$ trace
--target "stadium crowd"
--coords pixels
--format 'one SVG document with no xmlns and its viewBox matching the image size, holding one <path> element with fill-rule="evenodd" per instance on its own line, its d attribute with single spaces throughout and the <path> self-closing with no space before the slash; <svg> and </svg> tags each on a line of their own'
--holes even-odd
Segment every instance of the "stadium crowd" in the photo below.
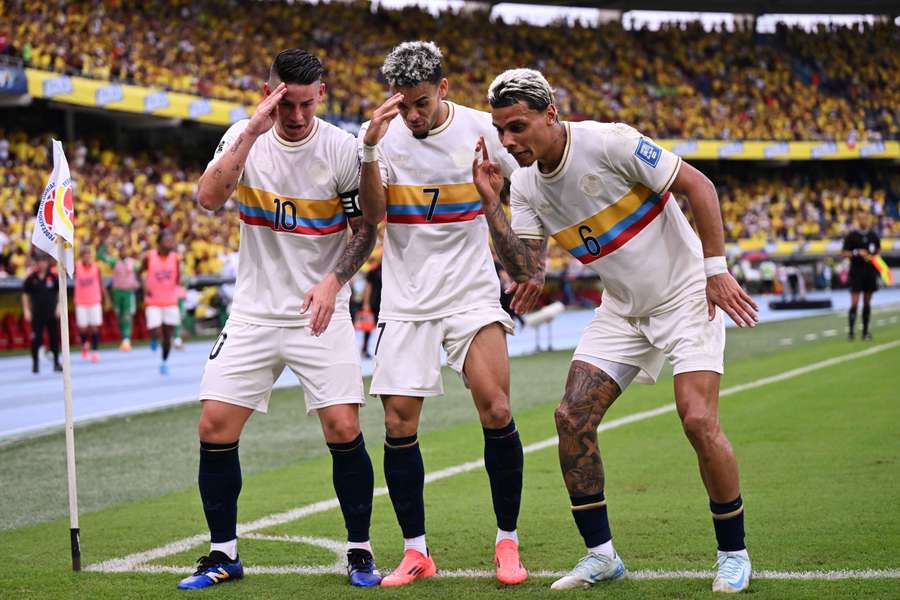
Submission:
<svg viewBox="0 0 900 600">
<path fill-rule="evenodd" d="M 699 25 L 672 25 L 657 31 L 627 30 L 619 23 L 605 23 L 596 28 L 560 25 L 544 27 L 490 21 L 483 12 L 444 12 L 438 19 L 422 9 L 373 10 L 367 1 L 308 4 L 277 2 L 255 3 L 251 12 L 241 2 L 170 0 L 133 4 L 110 0 L 68 3 L 45 0 L 0 0 L 0 53 L 20 58 L 26 66 L 105 80 L 121 81 L 256 105 L 259 86 L 273 52 L 300 43 L 314 46 L 329 68 L 330 95 L 323 109 L 333 119 L 360 122 L 384 99 L 385 89 L 377 74 L 385 52 L 403 39 L 434 39 L 444 50 L 453 99 L 485 109 L 485 89 L 495 74 L 512 66 L 532 66 L 543 71 L 556 87 L 561 113 L 577 118 L 626 121 L 655 138 L 808 140 L 864 141 L 900 138 L 900 53 L 900 27 L 890 22 L 852 27 L 820 27 L 815 33 L 782 26 L 773 34 L 760 34 L 747 29 L 706 31 Z"/>
<path fill-rule="evenodd" d="M 201 209 L 194 198 L 201 165 L 188 165 L 170 158 L 117 153 L 93 139 L 64 145 L 76 185 L 76 211 L 79 232 L 89 232 L 91 244 L 119 249 L 136 258 L 153 243 L 160 228 L 171 228 L 180 246 L 185 276 L 221 274 L 238 246 L 238 211 L 232 203 L 214 214 Z M 836 239 L 846 234 L 856 210 L 864 210 L 876 216 L 876 228 L 883 237 L 900 237 L 900 176 L 889 171 L 865 177 L 862 183 L 852 183 L 853 175 L 832 167 L 801 175 L 785 170 L 760 172 L 757 168 L 739 176 L 730 174 L 710 175 L 718 187 L 728 242 L 746 239 L 777 241 Z M 21 131 L 0 132 L 0 275 L 24 275 L 36 207 L 49 173 L 47 136 L 30 136 Z M 551 252 L 551 271 L 560 271 L 568 261 L 566 252 Z"/>
</svg>

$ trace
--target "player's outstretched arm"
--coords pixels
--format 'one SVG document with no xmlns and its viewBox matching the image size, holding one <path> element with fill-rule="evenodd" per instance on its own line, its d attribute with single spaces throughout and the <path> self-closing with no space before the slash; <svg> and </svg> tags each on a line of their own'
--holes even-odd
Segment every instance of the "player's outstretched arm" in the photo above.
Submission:
<svg viewBox="0 0 900 600">
<path fill-rule="evenodd" d="M 310 312 L 311 318 L 309 327 L 312 334 L 318 336 L 325 332 L 334 313 L 336 296 L 343 285 L 347 283 L 369 257 L 374 247 L 377 236 L 376 226 L 366 222 L 362 216 L 349 218 L 349 221 L 353 234 L 338 262 L 333 272 L 328 275 L 320 282 L 306 293 L 300 313 Z"/>
<path fill-rule="evenodd" d="M 198 183 L 198 201 L 206 210 L 216 210 L 221 208 L 235 190 L 251 148 L 258 137 L 272 128 L 275 122 L 277 105 L 286 91 L 286 84 L 282 82 L 267 96 L 260 102 L 246 127 L 222 154 L 207 170 L 201 177 Z"/>
<path fill-rule="evenodd" d="M 372 118 L 362 135 L 362 162 L 359 199 L 362 212 L 367 223 L 376 225 L 384 220 L 386 211 L 386 196 L 379 163 L 378 151 L 378 145 L 385 135 L 391 122 L 399 113 L 398 105 L 403 98 L 402 94 L 395 94 L 375 110 Z"/>
<path fill-rule="evenodd" d="M 707 274 L 706 292 L 710 321 L 715 317 L 715 306 L 722 308 L 739 327 L 753 326 L 758 322 L 757 305 L 752 299 L 740 286 L 728 271 L 725 265 L 725 254 L 724 231 L 717 192 L 711 181 L 702 173 L 684 161 L 670 189 L 674 193 L 685 196 L 691 209 L 703 247 Z"/>
</svg>

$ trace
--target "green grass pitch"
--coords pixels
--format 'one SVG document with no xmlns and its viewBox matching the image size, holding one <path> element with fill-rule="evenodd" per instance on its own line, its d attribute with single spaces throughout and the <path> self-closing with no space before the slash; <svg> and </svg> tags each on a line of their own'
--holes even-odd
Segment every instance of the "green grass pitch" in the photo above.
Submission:
<svg viewBox="0 0 900 600">
<path fill-rule="evenodd" d="M 521 586 L 505 589 L 490 577 L 495 529 L 486 474 L 475 462 L 482 457 L 482 436 L 470 398 L 454 374 L 445 370 L 446 397 L 427 400 L 420 435 L 427 472 L 440 477 L 425 486 L 429 545 L 442 576 L 401 589 L 352 590 L 334 568 L 343 533 L 340 511 L 327 505 L 298 514 L 286 512 L 332 499 L 329 458 L 316 419 L 305 416 L 299 389 L 277 391 L 267 415 L 252 418 L 240 442 L 244 479 L 238 520 L 252 526 L 239 543 L 245 567 L 258 569 L 243 580 L 200 592 L 178 592 L 174 584 L 207 547 L 203 542 L 124 563 L 111 562 L 204 534 L 205 525 L 196 488 L 198 406 L 192 405 L 76 427 L 84 573 L 70 572 L 63 436 L 56 434 L 0 445 L 0 598 L 174 598 L 182 594 L 227 598 L 340 598 L 366 595 L 405 598 L 550 596 L 551 573 L 567 570 L 584 554 L 570 512 L 555 453 L 553 411 L 560 398 L 570 352 L 557 352 L 512 359 L 512 401 L 524 445 L 528 446 L 520 530 L 522 559 L 534 576 Z M 875 342 L 846 341 L 842 315 L 829 315 L 730 331 L 720 419 L 738 455 L 745 502 L 748 546 L 758 578 L 751 585 L 752 598 L 900 598 L 900 327 L 897 308 L 875 312 Z M 672 410 L 602 430 L 599 438 L 607 473 L 607 495 L 615 544 L 635 578 L 571 595 L 616 598 L 708 598 L 716 546 L 706 499 L 691 449 Z M 372 537 L 379 566 L 386 571 L 399 561 L 403 542 L 386 494 L 375 497 Z M 607 423 L 672 404 L 671 376 L 652 386 L 632 386 L 609 412 Z M 371 402 L 360 412 L 379 487 L 385 485 L 381 470 L 382 412 L 378 401 Z M 127 572 L 93 572 L 99 563 L 127 568 Z"/>
</svg>

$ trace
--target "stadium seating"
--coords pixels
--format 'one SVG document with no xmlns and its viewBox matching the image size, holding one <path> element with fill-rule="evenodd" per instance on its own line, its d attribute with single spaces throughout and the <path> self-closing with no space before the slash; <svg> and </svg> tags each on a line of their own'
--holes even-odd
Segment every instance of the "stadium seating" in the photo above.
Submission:
<svg viewBox="0 0 900 600">
<path fill-rule="evenodd" d="M 326 58 L 330 91 L 325 113 L 344 120 L 364 121 L 385 96 L 384 85 L 376 78 L 383 56 L 396 43 L 410 39 L 434 39 L 444 50 L 453 99 L 484 108 L 487 84 L 500 71 L 517 65 L 541 68 L 556 87 L 561 113 L 570 117 L 625 121 L 656 138 L 809 140 L 857 141 L 899 138 L 900 85 L 898 81 L 900 28 L 891 22 L 852 27 L 822 27 L 811 33 L 782 26 L 772 35 L 748 31 L 706 31 L 699 25 L 672 25 L 657 32 L 625 30 L 620 23 L 607 23 L 597 28 L 491 23 L 482 12 L 443 13 L 439 19 L 420 9 L 372 10 L 366 1 L 311 4 L 278 2 L 256 3 L 249 12 L 242 3 L 177 0 L 130 3 L 91 2 L 66 4 L 63 12 L 50 0 L 37 0 L 0 15 L 0 31 L 10 32 L 4 53 L 20 57 L 26 66 L 255 104 L 271 57 L 280 49 L 304 44 Z"/>
</svg>

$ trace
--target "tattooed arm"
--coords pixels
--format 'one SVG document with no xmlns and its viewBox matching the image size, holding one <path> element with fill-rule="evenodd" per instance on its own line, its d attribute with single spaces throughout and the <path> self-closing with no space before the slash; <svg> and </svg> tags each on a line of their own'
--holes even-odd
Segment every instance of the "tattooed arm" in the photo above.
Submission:
<svg viewBox="0 0 900 600">
<path fill-rule="evenodd" d="M 522 315 L 532 308 L 538 300 L 543 289 L 547 247 L 547 238 L 537 239 L 520 238 L 513 230 L 500 201 L 499 195 L 503 185 L 503 175 L 499 167 L 490 161 L 484 139 L 480 137 L 475 153 L 481 152 L 481 161 L 477 156 L 473 163 L 473 182 L 479 192 L 495 250 L 514 283 L 506 289 L 506 293 L 513 293 L 511 308 Z"/>
<path fill-rule="evenodd" d="M 320 282 L 306 293 L 301 311 L 302 314 L 311 308 L 310 330 L 313 335 L 317 336 L 322 334 L 327 328 L 334 312 L 336 296 L 343 285 L 347 283 L 369 257 L 374 247 L 377 236 L 375 226 L 365 222 L 362 216 L 349 218 L 350 227 L 353 233 L 333 272 L 329 274 Z"/>
<path fill-rule="evenodd" d="M 620 393 L 619 385 L 602 370 L 590 364 L 576 360 L 571 363 L 564 396 L 560 406 L 556 409 L 555 417 L 559 439 L 559 458 L 563 477 L 570 496 L 587 496 L 597 494 L 604 489 L 605 477 L 597 440 L 597 429 L 603 415 Z"/>
<path fill-rule="evenodd" d="M 222 207 L 235 190 L 251 148 L 258 137 L 273 127 L 276 118 L 275 114 L 278 103 L 286 92 L 286 85 L 282 82 L 260 102 L 255 112 L 239 135 L 228 146 L 201 177 L 198 183 L 198 201 L 206 210 L 216 210 Z"/>
</svg>

